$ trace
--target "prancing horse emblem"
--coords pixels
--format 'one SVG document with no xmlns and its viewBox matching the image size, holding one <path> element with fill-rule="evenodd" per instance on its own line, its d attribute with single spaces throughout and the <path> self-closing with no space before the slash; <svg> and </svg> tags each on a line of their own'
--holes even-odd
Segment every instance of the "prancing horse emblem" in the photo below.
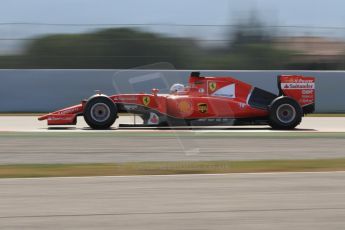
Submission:
<svg viewBox="0 0 345 230">
<path fill-rule="evenodd" d="M 143 100 L 143 104 L 146 106 L 149 105 L 150 101 L 150 97 L 146 96 L 144 96 L 142 100 Z"/>
<path fill-rule="evenodd" d="M 215 91 L 215 90 L 217 87 L 217 83 L 215 82 L 209 82 L 209 88 L 211 91 Z"/>
</svg>

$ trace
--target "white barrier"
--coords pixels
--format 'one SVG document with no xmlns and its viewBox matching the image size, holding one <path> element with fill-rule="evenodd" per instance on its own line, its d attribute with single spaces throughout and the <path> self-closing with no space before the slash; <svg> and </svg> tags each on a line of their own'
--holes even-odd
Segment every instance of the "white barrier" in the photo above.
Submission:
<svg viewBox="0 0 345 230">
<path fill-rule="evenodd" d="M 178 82 L 185 83 L 191 71 L 186 70 L 91 70 L 0 70 L 0 112 L 39 112 L 50 111 L 67 106 L 79 103 L 81 99 L 87 98 L 94 94 L 94 90 L 100 90 L 104 93 L 110 95 L 119 92 L 135 92 L 144 91 L 148 92 L 152 88 L 156 87 L 161 88 L 163 92 L 172 84 Z M 266 90 L 277 93 L 277 81 L 276 76 L 280 74 L 298 74 L 316 77 L 316 112 L 333 113 L 345 112 L 345 71 L 233 71 L 217 71 L 201 70 L 202 75 L 215 76 L 232 76 Z"/>
</svg>

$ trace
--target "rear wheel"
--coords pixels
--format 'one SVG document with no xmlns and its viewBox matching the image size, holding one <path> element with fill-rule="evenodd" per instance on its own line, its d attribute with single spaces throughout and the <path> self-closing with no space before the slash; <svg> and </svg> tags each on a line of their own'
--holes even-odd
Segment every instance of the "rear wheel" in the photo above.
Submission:
<svg viewBox="0 0 345 230">
<path fill-rule="evenodd" d="M 107 129 L 111 127 L 114 123 L 117 117 L 117 108 L 113 101 L 109 98 L 105 96 L 96 96 L 88 100 L 85 106 L 84 113 L 84 118 L 86 122 L 91 128 L 96 129 Z"/>
<path fill-rule="evenodd" d="M 291 98 L 287 97 L 279 97 L 274 100 L 269 107 L 269 125 L 274 129 L 279 129 L 284 130 L 293 129 L 298 125 L 299 125 L 302 119 L 303 113 L 303 111 L 298 102 Z"/>
</svg>

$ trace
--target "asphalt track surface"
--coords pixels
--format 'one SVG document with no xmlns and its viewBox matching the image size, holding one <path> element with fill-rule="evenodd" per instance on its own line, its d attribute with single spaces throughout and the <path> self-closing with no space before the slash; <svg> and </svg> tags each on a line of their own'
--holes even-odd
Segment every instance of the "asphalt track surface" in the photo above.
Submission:
<svg viewBox="0 0 345 230">
<path fill-rule="evenodd" d="M 64 178 L 12 179 L 0 179 L 0 225 L 2 229 L 105 229 L 119 229 L 123 230 L 132 229 L 221 229 L 292 230 L 337 230 L 344 229 L 345 223 L 345 172 L 329 172 L 325 173 L 274 173 L 252 174 L 204 175 L 152 176 Z"/>
<path fill-rule="evenodd" d="M 100 163 L 123 162 L 158 161 L 198 161 L 221 160 L 254 160 L 277 159 L 304 159 L 345 158 L 345 118 L 306 118 L 298 130 L 286 132 L 273 131 L 264 126 L 258 127 L 234 127 L 226 129 L 214 128 L 189 130 L 149 130 L 116 129 L 104 131 L 93 131 L 86 128 L 81 119 L 77 128 L 68 129 L 64 128 L 47 129 L 45 122 L 38 122 L 35 117 L 0 117 L 1 128 L 4 132 L 0 132 L 0 164 L 71 163 Z M 323 133 L 324 137 L 307 138 L 302 135 L 319 134 Z M 330 131 L 340 134 L 337 138 L 328 135 Z M 127 121 L 131 118 L 126 116 Z M 295 133 L 299 135 L 294 137 Z M 291 136 L 283 136 L 287 134 Z"/>
</svg>

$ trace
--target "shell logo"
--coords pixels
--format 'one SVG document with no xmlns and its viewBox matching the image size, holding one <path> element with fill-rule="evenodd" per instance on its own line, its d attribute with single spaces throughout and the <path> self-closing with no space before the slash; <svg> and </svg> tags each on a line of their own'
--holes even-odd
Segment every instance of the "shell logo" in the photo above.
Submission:
<svg viewBox="0 0 345 230">
<path fill-rule="evenodd" d="M 192 112 L 192 107 L 190 103 L 191 102 L 186 101 L 182 101 L 178 104 L 178 108 L 181 114 L 185 115 L 187 114 L 191 114 Z"/>
</svg>

